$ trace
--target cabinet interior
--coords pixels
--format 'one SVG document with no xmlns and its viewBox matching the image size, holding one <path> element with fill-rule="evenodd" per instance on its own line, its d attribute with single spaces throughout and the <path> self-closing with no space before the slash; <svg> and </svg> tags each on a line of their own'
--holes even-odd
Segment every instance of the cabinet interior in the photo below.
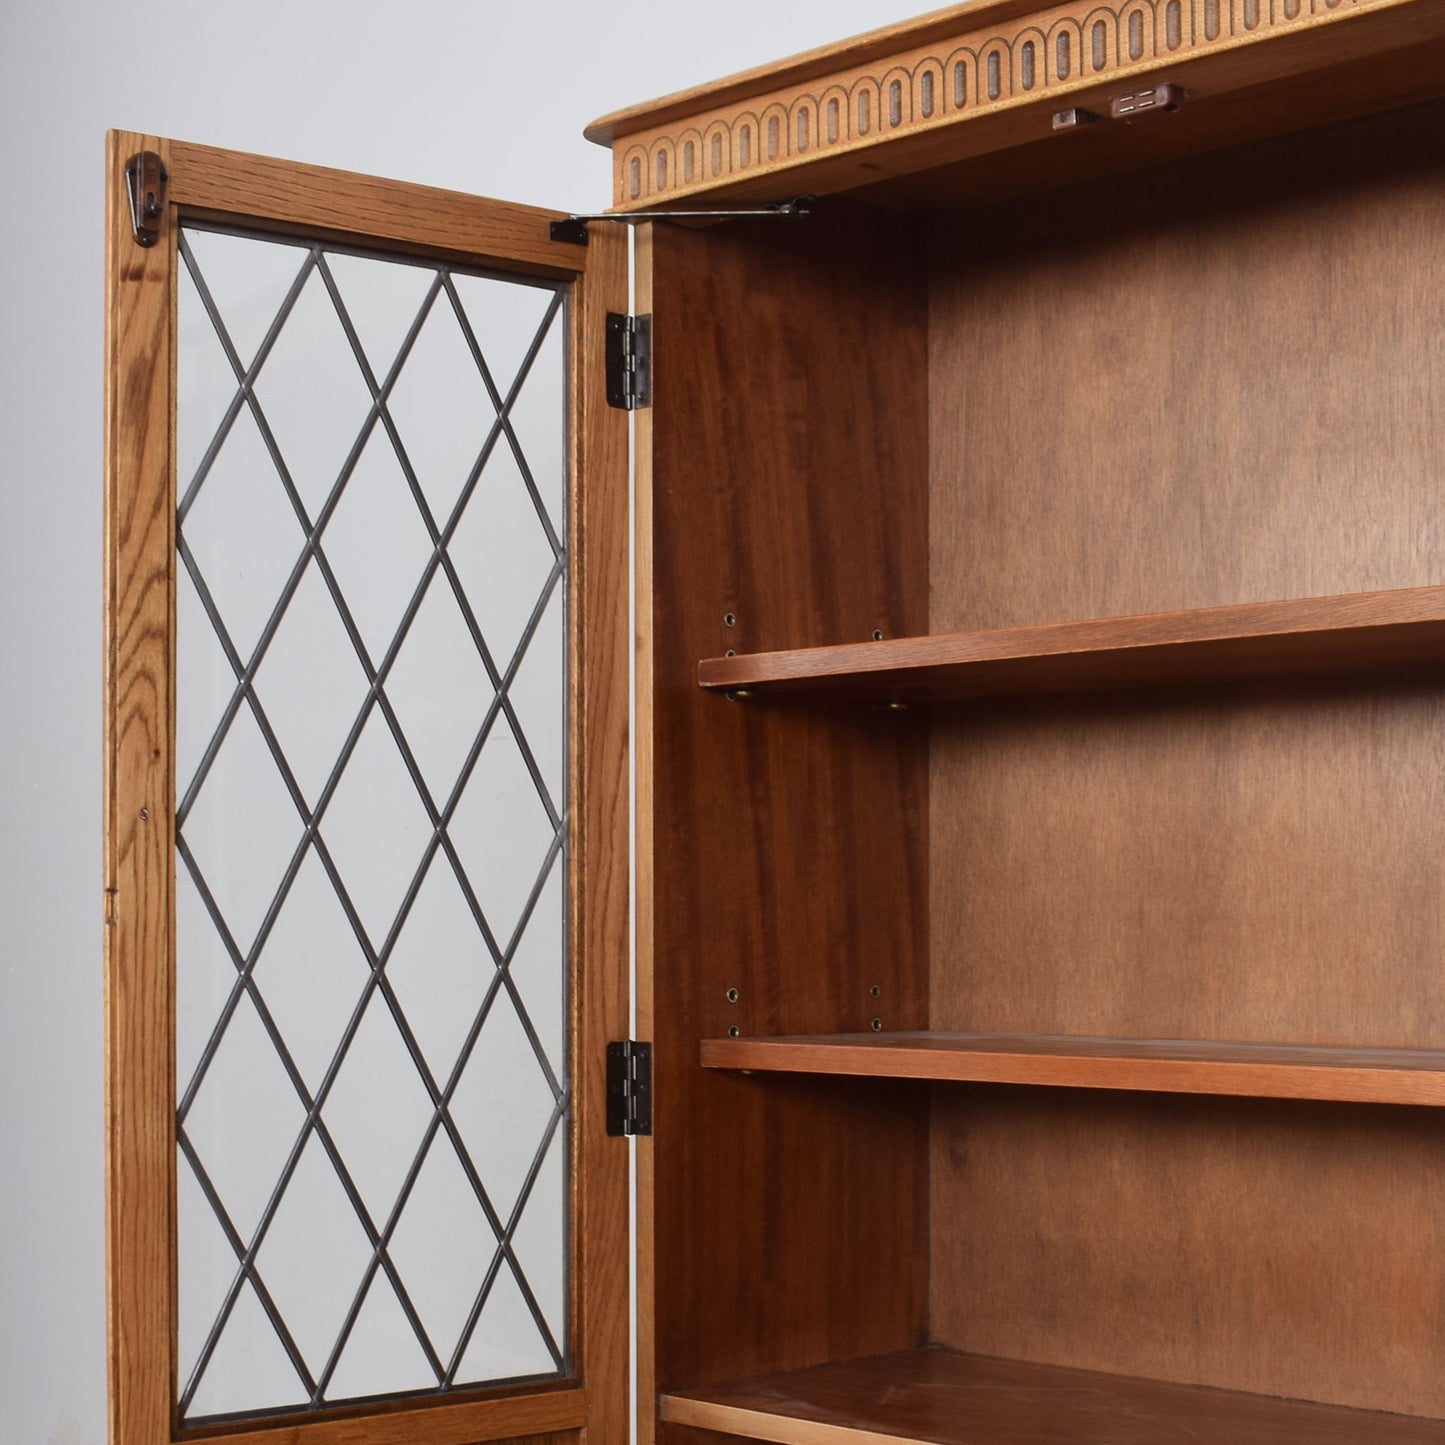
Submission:
<svg viewBox="0 0 1445 1445">
<path fill-rule="evenodd" d="M 654 409 L 641 415 L 640 1025 L 654 1041 L 655 1135 L 641 1157 L 644 1400 L 658 1392 L 668 1439 L 724 1432 L 823 1442 L 828 1430 L 940 1440 L 933 1427 L 815 1403 L 800 1379 L 719 1396 L 726 1383 L 921 1348 L 1414 1417 L 1241 1414 L 1220 1440 L 1445 1440 L 1445 1115 L 1392 1093 L 1279 1089 L 1233 1075 L 1212 1095 L 1103 1071 L 1041 1086 L 762 1062 L 731 1039 L 970 1032 L 1277 1046 L 1328 1072 L 1339 1051 L 1411 1050 L 1432 1078 L 1444 1068 L 1445 697 L 1438 639 L 1404 657 L 1362 643 L 1345 672 L 1292 667 L 1288 636 L 1268 666 L 1182 677 L 1140 666 L 1101 684 L 932 701 L 898 676 L 858 695 L 698 687 L 699 660 L 1147 614 L 1435 587 L 1445 581 L 1439 501 L 1445 321 L 1445 103 L 1436 102 L 979 206 L 946 174 L 900 207 L 831 199 L 806 220 L 652 227 L 639 258 L 643 308 L 653 313 Z M 1158 1419 L 1205 1419 L 1222 1397 L 1186 1390 Z M 781 1428 L 760 1397 L 791 1399 L 822 1434 Z M 1400 1053 L 1368 1066 L 1411 1072 Z"/>
</svg>

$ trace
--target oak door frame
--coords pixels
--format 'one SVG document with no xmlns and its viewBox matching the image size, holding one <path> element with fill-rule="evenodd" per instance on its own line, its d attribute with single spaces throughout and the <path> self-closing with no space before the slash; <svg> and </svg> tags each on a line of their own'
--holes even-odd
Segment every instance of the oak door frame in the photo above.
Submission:
<svg viewBox="0 0 1445 1445">
<path fill-rule="evenodd" d="M 627 1147 L 605 1133 L 605 1045 L 627 1028 L 628 760 L 627 416 L 604 405 L 605 313 L 626 310 L 626 242 L 620 228 L 596 227 L 587 247 L 552 241 L 547 228 L 558 213 L 116 130 L 108 136 L 106 247 L 104 834 L 108 1406 L 111 1445 L 163 1445 L 185 1439 L 272 1445 L 450 1445 L 547 1436 L 551 1445 L 581 1438 L 622 1445 L 628 1430 Z M 175 317 L 179 221 L 194 218 L 554 279 L 569 287 L 569 869 L 571 1145 L 569 1334 L 573 1379 L 281 1417 L 236 1426 L 179 1427 L 176 1418 L 174 915 Z M 134 237 L 124 177 L 126 159 L 146 150 L 159 156 L 168 175 L 157 243 L 143 248 Z"/>
</svg>

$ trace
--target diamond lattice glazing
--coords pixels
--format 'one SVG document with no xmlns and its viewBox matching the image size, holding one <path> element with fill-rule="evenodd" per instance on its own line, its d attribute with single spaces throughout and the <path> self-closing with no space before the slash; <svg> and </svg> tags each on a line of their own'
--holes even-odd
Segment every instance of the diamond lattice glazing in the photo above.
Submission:
<svg viewBox="0 0 1445 1445">
<path fill-rule="evenodd" d="M 178 396 L 177 872 L 184 903 L 177 920 L 180 1417 L 187 1422 L 566 1373 L 568 1067 L 556 1000 L 565 997 L 565 460 L 563 291 L 490 276 L 191 226 L 181 233 Z"/>
</svg>

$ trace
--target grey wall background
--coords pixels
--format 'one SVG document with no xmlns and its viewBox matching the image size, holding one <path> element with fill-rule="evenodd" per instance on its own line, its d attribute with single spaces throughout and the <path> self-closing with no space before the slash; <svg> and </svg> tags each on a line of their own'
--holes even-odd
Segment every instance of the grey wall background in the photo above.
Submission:
<svg viewBox="0 0 1445 1445">
<path fill-rule="evenodd" d="M 105 1438 L 102 1149 L 100 820 L 102 265 L 103 131 L 114 125 L 561 208 L 602 209 L 609 201 L 608 159 L 579 133 L 596 114 L 900 19 L 923 7 L 917 0 L 643 0 L 606 4 L 576 0 L 347 0 L 249 0 L 241 6 L 194 0 L 0 0 L 0 132 L 7 140 L 7 200 L 0 254 L 0 810 L 0 1445 L 99 1445 Z"/>
</svg>

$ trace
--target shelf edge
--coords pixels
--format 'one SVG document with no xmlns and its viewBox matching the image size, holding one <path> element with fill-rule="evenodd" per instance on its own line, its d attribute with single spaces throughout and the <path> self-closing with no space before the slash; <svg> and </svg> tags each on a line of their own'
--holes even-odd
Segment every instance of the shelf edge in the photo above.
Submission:
<svg viewBox="0 0 1445 1445">
<path fill-rule="evenodd" d="M 931 678 L 987 676 L 989 670 L 1023 674 L 1023 691 L 1031 690 L 1028 672 L 1043 675 L 1056 668 L 1094 669 L 1103 685 L 1148 683 L 1147 669 L 1162 661 L 1185 662 L 1185 670 L 1170 668 L 1160 681 L 1189 680 L 1188 665 L 1205 663 L 1198 676 L 1208 676 L 1211 657 L 1234 653 L 1232 665 L 1216 670 L 1222 675 L 1259 676 L 1258 662 L 1272 663 L 1284 675 L 1400 665 L 1383 647 L 1392 642 L 1407 661 L 1429 662 L 1445 656 L 1445 585 L 1261 602 L 791 649 L 703 659 L 698 663 L 698 686 L 713 691 L 754 687 L 776 692 L 801 692 L 855 683 L 860 687 L 879 686 L 886 677 L 927 686 Z M 1303 656 L 1288 657 L 1291 641 Z M 1072 686 L 1091 686 L 1088 675 Z M 1316 657 L 1329 644 L 1329 656 Z"/>
<path fill-rule="evenodd" d="M 787 1415 L 699 1400 L 684 1396 L 663 1394 L 659 1399 L 659 1419 L 666 1422 L 769 1442 L 773 1445 L 919 1445 L 918 1437 L 877 1432 Z"/>
<path fill-rule="evenodd" d="M 1445 1107 L 1445 1052 L 1429 1063 L 1433 1051 L 1410 1051 L 1412 1058 L 1392 1062 L 1384 1050 L 1378 1063 L 1302 1059 L 1298 1062 L 1262 1059 L 1138 1057 L 1127 1052 L 1077 1053 L 978 1048 L 912 1047 L 901 1041 L 896 1046 L 864 1036 L 867 1042 L 792 1041 L 760 1039 L 704 1039 L 700 1045 L 700 1063 L 707 1068 L 741 1072 L 802 1073 L 968 1083 L 994 1083 L 1067 1088 L 1432 1107 Z"/>
</svg>

